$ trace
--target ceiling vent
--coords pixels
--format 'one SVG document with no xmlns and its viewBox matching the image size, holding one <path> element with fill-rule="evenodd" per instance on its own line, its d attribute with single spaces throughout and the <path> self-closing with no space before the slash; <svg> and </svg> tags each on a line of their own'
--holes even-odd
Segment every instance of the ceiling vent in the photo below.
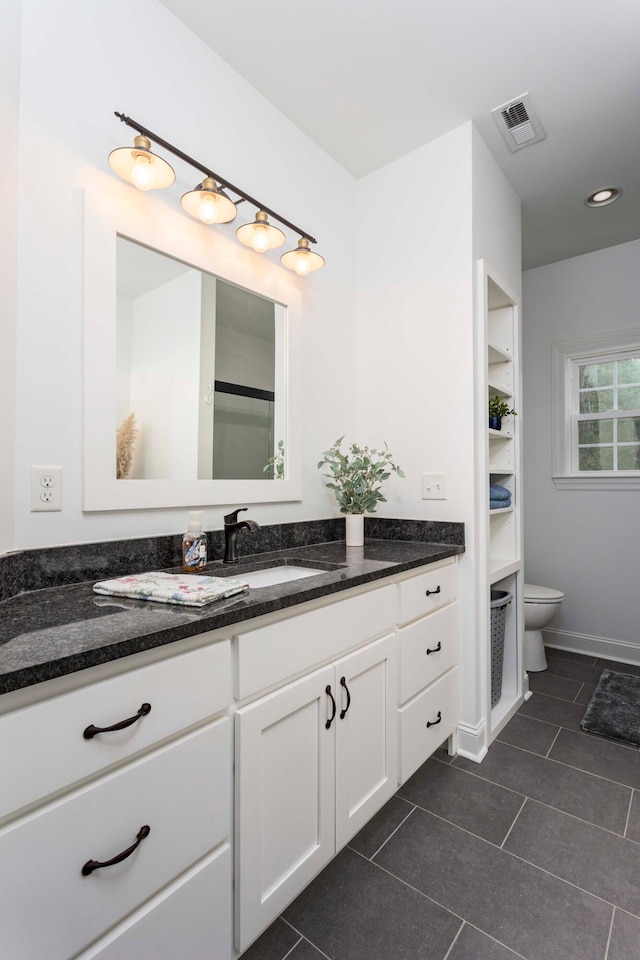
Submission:
<svg viewBox="0 0 640 960">
<path fill-rule="evenodd" d="M 530 102 L 529 95 L 526 93 L 521 96 L 495 108 L 491 112 L 511 151 L 515 152 L 545 139 L 546 135 L 541 123 Z"/>
</svg>

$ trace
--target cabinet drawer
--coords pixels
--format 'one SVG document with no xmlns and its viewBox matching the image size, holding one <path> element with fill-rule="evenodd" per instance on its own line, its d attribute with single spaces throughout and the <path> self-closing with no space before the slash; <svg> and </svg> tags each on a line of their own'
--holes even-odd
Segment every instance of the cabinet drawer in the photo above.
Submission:
<svg viewBox="0 0 640 960">
<path fill-rule="evenodd" d="M 382 635 L 395 627 L 396 619 L 395 586 L 388 585 L 357 596 L 342 600 L 270 625 L 246 632 L 236 637 L 238 670 L 236 697 L 241 700 L 293 677 L 318 664 L 334 659 L 368 640 Z"/>
<path fill-rule="evenodd" d="M 398 623 L 406 623 L 431 612 L 451 602 L 457 598 L 457 591 L 458 571 L 457 562 L 454 560 L 449 563 L 402 582 L 398 583 L 399 603 Z"/>
<path fill-rule="evenodd" d="M 63 695 L 0 717 L 0 768 L 3 772 L 3 786 L 0 792 L 0 820 L 19 809 L 123 760 L 221 711 L 231 702 L 230 641 L 220 642 L 98 682 Z M 84 739 L 83 732 L 89 725 L 106 727 L 136 715 L 143 703 L 151 704 L 151 711 L 123 730 L 99 734 L 90 739 Z M 29 758 L 28 773 L 25 773 L 25 757 Z"/>
<path fill-rule="evenodd" d="M 404 703 L 456 664 L 458 656 L 458 606 L 455 602 L 399 630 L 400 646 L 400 703 Z"/>
<path fill-rule="evenodd" d="M 67 796 L 9 825 L 0 831 L 0 923 L 3 953 L 12 960 L 67 960 L 193 865 L 228 836 L 231 813 L 231 720 L 225 717 Z M 148 825 L 151 831 L 131 856 L 117 864 L 83 876 L 82 867 L 88 860 L 108 861 L 133 844 L 142 825 Z"/>
<path fill-rule="evenodd" d="M 79 956 L 78 960 L 164 960 L 202 960 L 207 957 L 228 960 L 232 957 L 231 916 L 231 847 L 226 843 L 202 864 L 182 877 L 103 938 Z"/>
<path fill-rule="evenodd" d="M 400 782 L 404 783 L 429 757 L 453 731 L 457 723 L 459 708 L 459 684 L 458 669 L 457 666 L 400 710 Z"/>
</svg>

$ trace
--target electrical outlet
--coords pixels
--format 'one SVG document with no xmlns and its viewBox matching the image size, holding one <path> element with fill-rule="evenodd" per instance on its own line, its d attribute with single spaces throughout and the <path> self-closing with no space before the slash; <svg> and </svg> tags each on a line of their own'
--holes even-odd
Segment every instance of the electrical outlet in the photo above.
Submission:
<svg viewBox="0 0 640 960">
<path fill-rule="evenodd" d="M 427 500 L 443 500 L 447 499 L 446 494 L 446 475 L 442 474 L 422 474 L 422 499 Z"/>
<path fill-rule="evenodd" d="M 62 468 L 58 466 L 43 466 L 31 465 L 31 485 L 30 508 L 31 512 L 56 511 L 62 511 Z"/>
</svg>

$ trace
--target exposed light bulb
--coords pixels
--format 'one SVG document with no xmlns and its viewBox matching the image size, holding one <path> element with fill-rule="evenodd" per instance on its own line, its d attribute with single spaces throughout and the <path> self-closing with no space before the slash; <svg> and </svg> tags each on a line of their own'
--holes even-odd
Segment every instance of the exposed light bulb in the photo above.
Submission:
<svg viewBox="0 0 640 960">
<path fill-rule="evenodd" d="M 300 276 L 307 276 L 309 272 L 309 254 L 306 252 L 299 252 L 296 257 L 295 272 Z"/>
<path fill-rule="evenodd" d="M 217 222 L 218 218 L 218 212 L 216 204 L 216 198 L 212 194 L 203 191 L 203 195 L 200 200 L 198 208 L 198 216 L 204 223 L 209 224 Z"/>
<path fill-rule="evenodd" d="M 269 234 L 268 227 L 262 224 L 255 224 L 253 230 L 253 234 L 251 244 L 255 251 L 261 253 L 265 252 L 269 247 Z"/>
<path fill-rule="evenodd" d="M 154 184 L 154 171 L 149 157 L 142 152 L 138 152 L 135 157 L 133 168 L 131 174 L 131 179 L 134 185 L 140 190 L 145 191 L 152 189 Z"/>
</svg>

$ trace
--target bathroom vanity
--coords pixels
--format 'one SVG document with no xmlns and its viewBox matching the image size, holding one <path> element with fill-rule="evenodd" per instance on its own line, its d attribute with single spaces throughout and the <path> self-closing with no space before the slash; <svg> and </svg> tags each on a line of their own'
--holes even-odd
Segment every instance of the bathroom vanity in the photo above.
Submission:
<svg viewBox="0 0 640 960">
<path fill-rule="evenodd" d="M 462 546 L 374 540 L 352 556 L 340 541 L 261 556 L 261 563 L 314 563 L 318 575 L 261 589 L 201 611 L 96 596 L 87 583 L 24 594 L 4 602 L 0 663 L 0 760 L 4 774 L 0 802 L 0 872 L 3 894 L 0 910 L 4 947 L 13 960 L 95 958 L 102 960 L 231 957 L 244 950 L 418 767 L 448 738 L 453 750 L 458 716 L 458 558 Z"/>
</svg>

